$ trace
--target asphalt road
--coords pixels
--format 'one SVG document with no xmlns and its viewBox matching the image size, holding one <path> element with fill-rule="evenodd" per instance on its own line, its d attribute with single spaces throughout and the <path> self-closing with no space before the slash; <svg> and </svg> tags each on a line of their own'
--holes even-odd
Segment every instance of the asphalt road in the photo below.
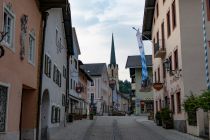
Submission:
<svg viewBox="0 0 210 140">
<path fill-rule="evenodd" d="M 183 133 L 177 131 L 172 129 L 170 130 L 163 129 L 163 128 L 155 125 L 153 121 L 148 121 L 146 116 L 137 116 L 139 117 L 129 116 L 118 117 L 110 116 L 98 116 L 93 118 L 95 119 L 93 120 L 87 120 L 89 119 L 83 120 L 75 121 L 72 123 L 68 123 L 67 127 L 62 127 L 53 133 L 50 139 L 51 140 L 202 140 L 202 139 Z"/>
<path fill-rule="evenodd" d="M 187 134 L 181 133 L 174 130 L 166 130 L 161 127 L 156 126 L 153 122 L 149 121 L 146 120 L 146 117 L 110 117 L 106 116 L 108 117 L 99 117 L 94 121 L 86 132 L 85 136 L 83 140 L 202 140 L 198 138 L 191 136 Z"/>
</svg>

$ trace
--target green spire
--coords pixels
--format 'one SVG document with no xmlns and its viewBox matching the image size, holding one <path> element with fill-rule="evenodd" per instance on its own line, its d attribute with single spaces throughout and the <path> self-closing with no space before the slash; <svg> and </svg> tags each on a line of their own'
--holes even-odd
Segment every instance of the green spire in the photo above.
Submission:
<svg viewBox="0 0 210 140">
<path fill-rule="evenodd" d="M 112 38 L 111 51 L 111 55 L 110 64 L 116 65 L 116 61 L 115 52 L 114 40 L 113 33 L 112 34 Z"/>
</svg>

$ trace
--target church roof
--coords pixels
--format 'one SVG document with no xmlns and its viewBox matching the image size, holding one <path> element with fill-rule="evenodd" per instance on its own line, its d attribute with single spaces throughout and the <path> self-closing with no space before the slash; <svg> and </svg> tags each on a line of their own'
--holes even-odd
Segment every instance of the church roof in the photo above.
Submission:
<svg viewBox="0 0 210 140">
<path fill-rule="evenodd" d="M 140 55 L 136 55 L 134 56 L 128 56 L 126 66 L 126 68 L 141 68 L 142 66 L 141 62 L 141 58 Z M 152 55 L 145 55 L 146 59 L 147 67 L 152 67 Z"/>
<path fill-rule="evenodd" d="M 81 65 L 81 68 L 91 76 L 101 76 L 103 74 L 104 70 L 106 67 L 106 63 L 94 63 L 90 64 L 87 64 Z"/>
<path fill-rule="evenodd" d="M 115 51 L 114 38 L 112 33 L 112 38 L 111 49 L 111 53 L 110 64 L 116 65 L 116 60 Z"/>
</svg>

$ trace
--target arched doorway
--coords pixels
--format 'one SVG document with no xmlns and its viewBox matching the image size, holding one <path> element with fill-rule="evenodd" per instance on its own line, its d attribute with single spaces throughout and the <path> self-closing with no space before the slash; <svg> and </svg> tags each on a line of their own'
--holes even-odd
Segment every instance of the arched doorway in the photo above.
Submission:
<svg viewBox="0 0 210 140">
<path fill-rule="evenodd" d="M 41 109 L 41 139 L 43 140 L 47 140 L 47 136 L 48 122 L 49 114 L 48 116 L 49 112 L 49 104 L 50 106 L 49 97 L 49 92 L 46 88 L 46 91 L 45 89 L 42 96 Z"/>
</svg>

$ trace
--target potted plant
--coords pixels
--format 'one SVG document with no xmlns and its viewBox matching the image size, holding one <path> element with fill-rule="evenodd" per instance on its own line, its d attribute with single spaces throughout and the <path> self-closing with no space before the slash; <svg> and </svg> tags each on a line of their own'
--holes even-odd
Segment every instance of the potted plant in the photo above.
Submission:
<svg viewBox="0 0 210 140">
<path fill-rule="evenodd" d="M 90 120 L 93 120 L 94 114 L 93 112 L 90 112 L 89 117 Z"/>
<path fill-rule="evenodd" d="M 168 109 L 170 108 L 164 108 L 161 110 L 161 114 L 162 124 L 163 128 L 170 129 L 174 128 L 173 127 L 173 125 L 172 112 Z"/>
<path fill-rule="evenodd" d="M 162 123 L 161 114 L 159 110 L 155 115 L 155 119 L 156 123 L 158 126 L 162 126 Z"/>
</svg>

